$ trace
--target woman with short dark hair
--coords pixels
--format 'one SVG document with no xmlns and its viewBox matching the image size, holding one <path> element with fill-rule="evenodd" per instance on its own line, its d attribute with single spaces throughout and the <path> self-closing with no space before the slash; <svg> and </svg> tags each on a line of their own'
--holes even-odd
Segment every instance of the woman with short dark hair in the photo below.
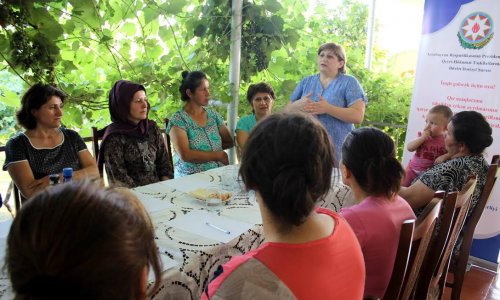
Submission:
<svg viewBox="0 0 500 300">
<path fill-rule="evenodd" d="M 223 150 L 233 147 L 234 143 L 231 134 L 225 125 L 221 115 L 215 111 L 207 107 L 210 95 L 208 78 L 205 73 L 198 71 L 189 72 L 185 70 L 182 74 L 182 82 L 179 88 L 181 96 L 181 100 L 185 102 L 184 107 L 172 115 L 166 131 L 170 135 L 175 150 L 174 157 L 174 167 L 175 177 L 179 177 L 204 171 L 229 164 L 227 153 Z"/>
<path fill-rule="evenodd" d="M 271 114 L 274 101 L 276 97 L 274 92 L 271 86 L 263 81 L 259 83 L 250 85 L 247 91 L 247 100 L 252 108 L 252 114 L 247 115 L 242 117 L 238 122 L 235 130 L 236 134 L 236 139 L 239 150 L 243 148 L 248 138 L 250 132 L 257 123 L 265 117 Z"/>
<path fill-rule="evenodd" d="M 49 185 L 49 174 L 59 174 L 62 179 L 62 168 L 70 167 L 74 169 L 73 178 L 100 177 L 95 160 L 88 150 L 82 138 L 75 131 L 61 127 L 64 102 L 67 94 L 52 86 L 38 83 L 29 88 L 22 98 L 20 110 L 16 114 L 18 123 L 27 130 L 10 138 L 6 146 L 6 158 L 2 169 L 8 171 L 24 198 L 29 198 L 33 195 Z"/>
<path fill-rule="evenodd" d="M 332 169 L 335 162 L 335 156 L 327 133 L 318 121 L 304 114 L 273 114 L 258 123 L 251 133 L 242 156 L 240 174 L 246 187 L 255 191 L 263 222 L 264 243 L 257 249 L 240 256 L 234 257 L 217 272 L 217 276 L 209 285 L 202 298 L 233 299 L 361 299 L 363 295 L 364 281 L 364 265 L 361 250 L 354 234 L 345 220 L 332 211 L 317 207 L 317 201 L 326 195 L 330 189 Z"/>
<path fill-rule="evenodd" d="M 154 231 L 152 223 L 143 206 L 131 192 L 104 189 L 89 181 L 75 181 L 46 189 L 24 205 L 13 221 L 7 240 L 6 267 L 17 299 L 146 299 L 147 294 L 148 272 L 151 267 L 156 279 L 155 284 L 150 290 L 149 296 L 159 287 L 162 269 L 158 251 L 154 241 Z"/>
<path fill-rule="evenodd" d="M 361 246 L 366 268 L 365 297 L 383 298 L 391 277 L 397 251 L 402 222 L 409 219 L 415 219 L 415 215 L 407 202 L 397 194 L 404 171 L 396 157 L 396 153 L 393 141 L 387 134 L 375 128 L 364 127 L 356 129 L 347 135 L 342 148 L 342 159 L 340 167 L 344 184 L 350 187 L 358 204 L 341 210 L 341 214 L 351 226 L 355 233 Z"/>
</svg>

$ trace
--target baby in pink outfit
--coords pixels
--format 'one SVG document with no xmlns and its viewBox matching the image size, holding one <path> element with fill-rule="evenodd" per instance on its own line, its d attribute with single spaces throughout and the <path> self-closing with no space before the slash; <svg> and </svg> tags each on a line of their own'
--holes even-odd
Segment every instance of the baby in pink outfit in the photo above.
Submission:
<svg viewBox="0 0 500 300">
<path fill-rule="evenodd" d="M 426 118 L 426 125 L 423 131 L 418 133 L 418 137 L 408 143 L 407 148 L 408 151 L 412 152 L 416 151 L 405 169 L 406 174 L 402 182 L 402 186 L 409 187 L 415 178 L 435 164 L 444 162 L 450 158 L 445 147 L 445 136 L 447 129 L 447 125 L 452 117 L 453 113 L 449 107 L 445 105 L 438 105 L 431 108 L 428 112 Z"/>
</svg>

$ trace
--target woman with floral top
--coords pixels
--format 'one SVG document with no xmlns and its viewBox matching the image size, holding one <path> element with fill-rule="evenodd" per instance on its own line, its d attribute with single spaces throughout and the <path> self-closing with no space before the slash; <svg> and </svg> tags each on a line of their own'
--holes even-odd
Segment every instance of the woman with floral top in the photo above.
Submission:
<svg viewBox="0 0 500 300">
<path fill-rule="evenodd" d="M 234 143 L 230 133 L 224 123 L 220 114 L 206 107 L 208 103 L 210 95 L 209 88 L 209 83 L 206 76 L 203 72 L 199 71 L 187 72 L 186 70 L 182 74 L 182 83 L 179 89 L 181 94 L 181 98 L 185 103 L 184 107 L 173 115 L 167 128 L 167 133 L 171 136 L 175 151 L 174 158 L 174 168 L 176 177 L 180 177 L 223 166 L 228 164 L 228 156 L 224 150 L 232 147 Z"/>
</svg>

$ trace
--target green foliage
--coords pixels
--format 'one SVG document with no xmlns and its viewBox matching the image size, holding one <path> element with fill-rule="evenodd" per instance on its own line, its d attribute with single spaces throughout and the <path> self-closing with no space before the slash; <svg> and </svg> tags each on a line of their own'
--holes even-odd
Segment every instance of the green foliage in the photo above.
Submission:
<svg viewBox="0 0 500 300">
<path fill-rule="evenodd" d="M 241 68 L 241 77 L 245 82 L 254 74 L 269 68 L 270 62 L 273 52 L 284 47 L 295 47 L 299 37 L 295 30 L 285 27 L 285 21 L 282 17 L 290 17 L 283 11 L 283 7 L 277 0 L 267 0 L 260 3 L 250 2 L 245 0 L 243 3 L 242 15 Z M 202 19 L 194 21 L 194 35 L 203 38 L 206 45 L 201 51 L 211 53 L 223 61 L 228 61 L 230 53 L 231 17 L 231 10 L 230 1 L 208 0 L 203 9 Z"/>
<path fill-rule="evenodd" d="M 16 124 L 15 113 L 15 108 L 19 102 L 19 99 L 23 91 L 22 81 L 18 78 L 5 70 L 1 70 L 0 73 L 0 145 L 4 145 L 10 136 L 20 129 Z"/>
<path fill-rule="evenodd" d="M 13 132 L 13 130 L 12 130 L 15 126 L 15 113 L 13 108 L 5 105 L 4 103 L 0 102 L 0 116 L 2 116 L 0 120 L 0 144 L 5 144 L 7 140 L 7 136 L 8 138 Z"/>
<path fill-rule="evenodd" d="M 107 109 L 107 93 L 117 79 L 127 79 L 145 84 L 152 105 L 150 117 L 159 122 L 182 106 L 178 90 L 182 70 L 203 70 L 210 78 L 211 98 L 227 103 L 231 100 L 229 77 L 231 14 L 231 0 L 200 0 L 194 3 L 183 0 L 74 0 L 0 1 L 0 67 L 24 81 L 21 91 L 37 81 L 54 83 L 69 95 L 63 119 L 65 125 L 80 131 L 83 136 L 90 135 L 90 126 L 102 127 L 110 121 Z M 274 111 L 279 111 L 288 103 L 290 95 L 301 78 L 317 72 L 317 49 L 322 43 L 333 41 L 341 44 L 346 48 L 348 59 L 348 72 L 358 78 L 368 95 L 369 101 L 365 120 L 371 122 L 404 124 L 407 117 L 411 92 L 412 79 L 391 75 L 385 71 L 385 53 L 376 50 L 373 65 L 376 73 L 363 68 L 366 37 L 367 6 L 355 0 L 346 0 L 332 11 L 327 11 L 321 2 L 315 7 L 306 7 L 304 2 L 295 0 L 244 0 L 242 18 L 241 78 L 239 94 L 240 102 L 238 112 L 240 116 L 251 111 L 245 97 L 249 84 L 264 80 L 273 85 L 277 95 Z M 5 127 L 13 128 L 13 112 L 19 104 L 19 90 L 13 91 L 9 84 L 14 81 L 10 78 L 0 82 L 1 120 L 0 144 L 4 142 Z M 396 138 L 405 133 L 387 129 Z M 225 115 L 225 105 L 217 109 Z"/>
</svg>

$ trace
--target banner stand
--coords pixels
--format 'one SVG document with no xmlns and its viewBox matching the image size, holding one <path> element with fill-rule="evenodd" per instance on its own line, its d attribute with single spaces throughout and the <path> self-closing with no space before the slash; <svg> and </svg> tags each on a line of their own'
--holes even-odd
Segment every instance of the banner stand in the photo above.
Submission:
<svg viewBox="0 0 500 300">
<path fill-rule="evenodd" d="M 500 1 L 480 0 L 425 0 L 421 39 L 416 71 L 414 89 L 408 122 L 405 146 L 425 127 L 425 115 L 431 107 L 440 104 L 448 105 L 454 113 L 462 111 L 476 111 L 482 113 L 493 129 L 493 143 L 484 153 L 486 161 L 490 162 L 493 155 L 500 154 L 500 11 Z M 497 271 L 500 246 L 500 181 L 497 181 L 475 230 L 470 260 L 493 271 Z M 412 154 L 405 149 L 403 153 L 403 165 L 407 164 Z"/>
</svg>

